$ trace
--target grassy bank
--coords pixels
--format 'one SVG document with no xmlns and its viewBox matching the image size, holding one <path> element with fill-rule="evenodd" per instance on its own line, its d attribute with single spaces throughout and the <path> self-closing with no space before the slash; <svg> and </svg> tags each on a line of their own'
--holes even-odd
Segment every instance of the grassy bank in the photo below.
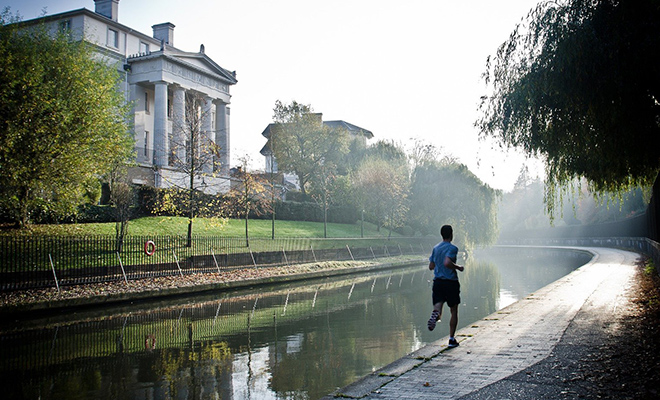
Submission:
<svg viewBox="0 0 660 400">
<path fill-rule="evenodd" d="M 115 223 L 90 223 L 86 224 L 66 224 L 32 225 L 23 230 L 5 229 L 0 234 L 7 235 L 114 235 L 115 231 Z M 130 221 L 128 231 L 129 235 L 141 236 L 156 235 L 165 235 L 182 236 L 187 234 L 188 219 L 183 217 L 145 217 Z M 218 220 L 198 218 L 193 221 L 193 234 L 203 236 L 245 237 L 245 220 L 240 219 Z M 324 238 L 324 230 L 323 223 L 299 221 L 275 221 L 275 238 Z M 361 236 L 361 224 L 344 224 L 328 223 L 327 228 L 327 237 L 334 238 L 356 238 Z M 272 220 L 248 220 L 249 237 L 256 238 L 270 238 L 272 233 Z M 387 237 L 389 232 L 386 228 L 378 232 L 375 225 L 365 222 L 364 227 L 364 237 Z M 400 236 L 393 232 L 391 236 Z"/>
</svg>

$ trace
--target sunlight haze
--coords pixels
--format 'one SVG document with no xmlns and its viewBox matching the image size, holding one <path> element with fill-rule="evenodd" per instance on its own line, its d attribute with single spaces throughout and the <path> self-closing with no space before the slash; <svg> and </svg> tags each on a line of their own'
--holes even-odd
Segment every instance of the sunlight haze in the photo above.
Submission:
<svg viewBox="0 0 660 400">
<path fill-rule="evenodd" d="M 153 25 L 166 22 L 174 23 L 174 47 L 194 53 L 204 44 L 206 54 L 225 69 L 237 72 L 238 83 L 231 89 L 232 99 L 230 119 L 232 166 L 247 153 L 253 169 L 264 169 L 264 161 L 259 151 L 267 141 L 260 134 L 272 120 L 273 108 L 276 100 L 309 104 L 327 120 L 344 120 L 373 132 L 372 144 L 379 139 L 393 140 L 407 147 L 411 142 L 410 138 L 420 138 L 443 149 L 443 153 L 455 156 L 482 180 L 497 189 L 511 190 L 525 159 L 520 153 L 494 150 L 491 141 L 479 141 L 477 131 L 473 126 L 480 96 L 485 94 L 485 86 L 480 77 L 484 70 L 487 56 L 492 55 L 538 0 L 492 1 L 385 1 L 233 0 L 221 1 L 199 0 L 119 0 L 119 23 L 151 36 Z M 83 8 L 94 10 L 94 0 L 12 0 L 0 2 L 26 20 L 39 17 L 44 9 L 48 15 Z M 538 161 L 527 161 L 533 174 L 540 170 Z"/>
</svg>

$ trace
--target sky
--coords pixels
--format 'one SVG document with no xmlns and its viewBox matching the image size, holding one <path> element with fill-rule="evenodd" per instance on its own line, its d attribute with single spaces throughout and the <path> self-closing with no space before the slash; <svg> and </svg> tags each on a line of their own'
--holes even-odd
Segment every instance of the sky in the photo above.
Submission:
<svg viewBox="0 0 660 400">
<path fill-rule="evenodd" d="M 276 100 L 309 104 L 327 120 L 343 120 L 373 132 L 372 143 L 383 138 L 409 147 L 415 138 L 442 149 L 442 154 L 455 156 L 483 181 L 496 189 L 511 191 L 523 164 L 528 165 L 533 174 L 540 174 L 542 167 L 538 160 L 529 160 L 517 151 L 503 151 L 491 140 L 480 140 L 474 122 L 478 117 L 478 102 L 487 90 L 481 77 L 487 60 L 539 0 L 396 0 L 119 0 L 119 23 L 149 35 L 153 34 L 151 25 L 167 22 L 174 24 L 174 47 L 196 53 L 204 43 L 206 54 L 224 68 L 237 73 L 238 83 L 231 88 L 231 115 L 230 119 L 232 166 L 237 165 L 240 157 L 248 156 L 254 169 L 264 169 L 264 158 L 258 153 L 267 140 L 260 134 L 271 121 Z M 94 0 L 0 0 L 0 5 L 20 14 L 24 20 L 38 17 L 45 11 L 49 15 L 81 8 L 94 9 Z"/>
</svg>

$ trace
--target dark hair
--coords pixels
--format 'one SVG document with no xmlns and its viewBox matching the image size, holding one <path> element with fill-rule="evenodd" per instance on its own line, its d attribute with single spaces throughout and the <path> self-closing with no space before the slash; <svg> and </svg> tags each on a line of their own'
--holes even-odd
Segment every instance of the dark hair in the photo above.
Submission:
<svg viewBox="0 0 660 400">
<path fill-rule="evenodd" d="M 453 237 L 453 228 L 449 225 L 445 225 L 441 227 L 441 235 L 443 239 L 452 239 Z"/>
</svg>

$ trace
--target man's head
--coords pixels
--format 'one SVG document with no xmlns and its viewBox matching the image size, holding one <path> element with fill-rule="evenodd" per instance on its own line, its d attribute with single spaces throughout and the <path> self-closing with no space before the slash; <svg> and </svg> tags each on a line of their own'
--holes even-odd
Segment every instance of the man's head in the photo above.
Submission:
<svg viewBox="0 0 660 400">
<path fill-rule="evenodd" d="M 453 228 L 449 225 L 445 225 L 441 227 L 441 235 L 444 240 L 452 240 L 453 238 Z"/>
</svg>

